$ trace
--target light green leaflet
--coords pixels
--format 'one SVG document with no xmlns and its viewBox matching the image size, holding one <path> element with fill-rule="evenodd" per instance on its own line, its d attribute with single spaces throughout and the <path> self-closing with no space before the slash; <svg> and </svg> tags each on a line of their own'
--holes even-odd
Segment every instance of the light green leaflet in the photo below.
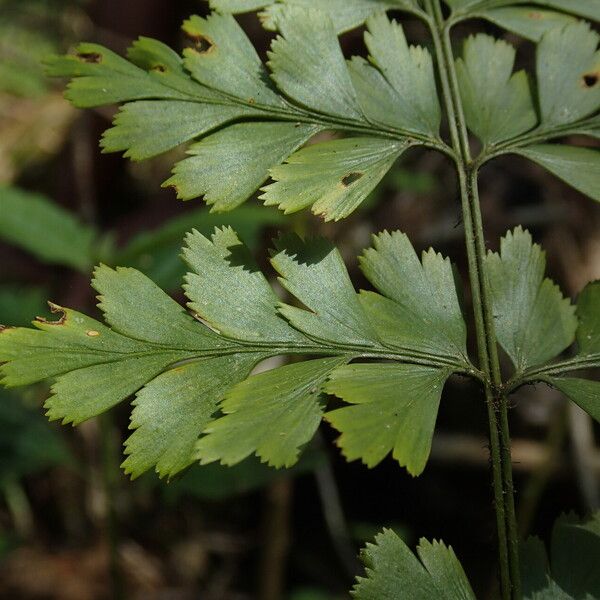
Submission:
<svg viewBox="0 0 600 600">
<path fill-rule="evenodd" d="M 202 196 L 215 212 L 232 210 L 253 195 L 270 176 L 290 187 L 289 196 L 283 195 L 277 204 L 287 211 L 309 207 L 329 221 L 349 215 L 373 189 L 403 151 L 414 145 L 445 147 L 439 138 L 440 111 L 431 56 L 422 48 L 408 48 L 401 26 L 388 20 L 384 14 L 372 14 L 383 5 L 375 0 L 359 0 L 369 11 L 359 10 L 361 22 L 370 17 L 366 36 L 372 62 L 359 67 L 357 60 L 347 63 L 339 45 L 336 26 L 314 3 L 299 1 L 276 5 L 278 37 L 273 41 L 266 66 L 232 15 L 215 13 L 205 18 L 193 16 L 182 26 L 191 43 L 183 52 L 183 58 L 158 41 L 140 37 L 128 51 L 128 61 L 96 44 L 81 44 L 74 55 L 50 59 L 47 72 L 52 75 L 72 78 L 65 96 L 79 107 L 123 102 L 112 127 L 104 134 L 101 144 L 105 152 L 123 152 L 132 160 L 144 160 L 189 142 L 188 157 L 176 164 L 165 186 L 174 188 L 178 197 L 185 200 Z M 293 165 L 309 160 L 331 159 L 336 145 L 318 144 L 305 153 L 293 154 L 317 133 L 326 130 L 346 135 L 340 146 L 351 145 L 357 152 L 346 161 L 331 161 L 328 179 L 304 178 Z M 252 3 L 218 3 L 215 7 L 224 13 L 258 8 Z M 294 186 L 301 187 L 306 196 L 297 199 Z M 273 204 L 272 192 L 266 198 Z"/>
<path fill-rule="evenodd" d="M 462 567 L 452 549 L 441 542 L 420 539 L 415 555 L 394 531 L 387 529 L 377 536 L 374 543 L 367 544 L 360 554 L 366 570 L 366 576 L 358 577 L 351 595 L 357 600 L 429 600 L 433 598 L 444 600 L 474 600 L 475 596 Z M 573 514 L 563 515 L 556 521 L 552 532 L 550 560 L 542 541 L 536 537 L 530 537 L 520 546 L 523 595 L 525 600 L 564 600 L 591 599 L 600 597 L 600 572 L 597 567 L 598 557 L 600 553 L 600 513 L 596 512 L 588 518 L 581 520 Z"/>
<path fill-rule="evenodd" d="M 600 201 L 600 151 L 595 149 L 554 144 L 541 144 L 513 150 L 514 152 L 531 160 L 544 167 L 549 171 L 579 191 L 596 201 Z"/>
<path fill-rule="evenodd" d="M 375 538 L 375 543 L 367 545 L 360 554 L 366 568 L 366 577 L 358 577 L 351 595 L 357 600 L 430 600 L 434 598 L 441 600 L 475 600 L 475 596 L 463 569 L 451 548 L 438 541 L 430 542 L 422 538 L 417 548 L 417 555 L 413 554 L 406 544 L 391 530 L 385 530 Z"/>
<path fill-rule="evenodd" d="M 381 343 L 366 313 L 360 303 L 338 250 L 328 241 L 320 239 L 305 242 L 295 235 L 288 235 L 277 240 L 270 261 L 280 276 L 279 280 L 285 289 L 300 301 L 307 310 L 286 304 L 280 305 L 279 311 L 290 323 L 310 336 L 323 342 L 352 347 L 377 347 Z"/>
<path fill-rule="evenodd" d="M 460 12 L 485 18 L 539 42 L 536 52 L 537 115 L 526 74 L 521 71 L 512 75 L 515 52 L 508 44 L 481 34 L 467 39 L 464 45 L 463 56 L 457 60 L 457 71 L 467 124 L 487 148 L 501 145 L 503 152 L 514 152 L 539 164 L 576 189 L 595 200 L 600 200 L 600 153 L 594 149 L 539 143 L 555 138 L 576 134 L 598 138 L 597 112 L 600 108 L 600 36 L 585 22 L 576 20 L 565 14 L 532 7 L 514 6 L 522 3 L 485 1 L 463 2 L 457 0 L 448 3 Z M 565 2 L 558 0 L 538 3 L 599 20 L 600 16 L 600 2 Z"/>
<path fill-rule="evenodd" d="M 205 86 L 241 100 L 250 105 L 281 107 L 284 103 L 283 99 L 276 93 L 268 83 L 268 75 L 265 68 L 250 41 L 232 16 L 224 15 L 211 15 L 205 19 L 197 16 L 190 17 L 183 25 L 183 30 L 194 43 L 193 47 L 184 49 L 183 65 L 195 80 Z"/>
<path fill-rule="evenodd" d="M 467 125 L 487 148 L 502 145 L 506 152 L 513 152 L 534 161 L 592 199 L 600 200 L 600 153 L 594 149 L 557 144 L 537 143 L 530 146 L 519 141 L 523 135 L 533 135 L 542 140 L 574 133 L 598 138 L 598 117 L 594 114 L 600 107 L 600 82 L 597 77 L 600 66 L 600 52 L 596 50 L 600 37 L 584 22 L 568 22 L 566 26 L 550 29 L 542 35 L 537 50 L 537 90 L 540 115 L 536 114 L 527 75 L 522 71 L 512 74 L 515 55 L 515 49 L 507 43 L 482 34 L 470 37 L 465 41 L 462 58 L 457 59 L 456 66 Z"/>
<path fill-rule="evenodd" d="M 238 13 L 249 12 L 264 9 L 260 16 L 264 26 L 268 29 L 277 29 L 278 19 L 287 6 L 297 6 L 305 8 L 316 8 L 327 13 L 334 25 L 336 32 L 341 33 L 357 27 L 366 21 L 368 17 L 375 13 L 388 9 L 406 10 L 415 14 L 422 14 L 418 0 L 328 0 L 324 2 L 320 0 L 280 0 L 276 3 L 271 0 L 209 0 L 212 9 L 225 13 Z"/>
<path fill-rule="evenodd" d="M 196 456 L 204 464 L 219 460 L 225 465 L 237 464 L 254 452 L 262 460 L 275 467 L 289 467 L 297 462 L 300 448 L 310 441 L 320 424 L 323 413 L 322 387 L 325 381 L 338 366 L 348 360 L 345 356 L 310 360 L 252 376 L 231 390 L 220 405 L 225 416 L 212 422 L 205 431 L 208 435 L 201 438 L 196 447 Z"/>
<path fill-rule="evenodd" d="M 360 120 L 362 115 L 345 61 L 331 21 L 318 9 L 287 8 L 279 24 L 281 35 L 275 39 L 268 54 L 273 79 L 282 92 L 306 108 L 329 115 L 354 120 Z"/>
<path fill-rule="evenodd" d="M 536 537 L 530 537 L 521 545 L 521 560 L 523 576 L 523 591 L 525 600 L 564 600 L 591 599 L 600 597 L 600 572 L 598 568 L 598 557 L 600 553 L 600 513 L 596 512 L 586 520 L 579 520 L 574 514 L 562 515 L 553 527 L 549 558 L 542 540 Z"/>
<path fill-rule="evenodd" d="M 250 342 L 260 342 L 300 344 L 304 341 L 304 336 L 289 326 L 277 313 L 279 299 L 245 247 L 231 228 L 216 230 L 211 240 L 195 232 L 187 235 L 183 258 L 194 271 L 186 276 L 185 290 L 188 297 L 193 298 L 189 306 L 216 330 L 227 336 Z M 231 305 L 214 301 L 223 297 L 235 302 L 237 310 L 232 314 Z"/>
<path fill-rule="evenodd" d="M 577 324 L 575 310 L 569 300 L 564 298 L 556 285 L 544 276 L 546 263 L 544 254 L 539 245 L 533 243 L 530 233 L 519 227 L 502 238 L 500 254 L 489 253 L 486 260 L 486 270 L 491 286 L 497 340 L 510 357 L 517 371 L 523 371 L 529 367 L 542 364 L 555 357 L 573 343 Z"/>
<path fill-rule="evenodd" d="M 579 296 L 577 304 L 577 314 L 579 322 L 576 334 L 578 353 L 571 362 L 570 370 L 574 370 L 600 366 L 600 312 L 598 308 L 600 304 L 600 282 L 596 281 L 587 285 Z M 548 375 L 543 374 L 542 379 L 562 392 L 599 422 L 600 422 L 600 382 L 574 377 L 560 377 L 551 373 L 552 364 L 550 365 Z"/>
<path fill-rule="evenodd" d="M 456 14 L 464 17 L 475 16 L 482 10 L 494 9 L 503 7 L 525 5 L 533 5 L 536 7 L 544 7 L 568 13 L 593 20 L 600 21 L 600 0 L 493 0 L 444 0 L 453 10 Z"/>
<path fill-rule="evenodd" d="M 360 260 L 361 269 L 367 278 L 383 295 L 368 291 L 361 291 L 360 300 L 381 339 L 393 347 L 418 349 L 422 352 L 448 356 L 467 356 L 466 343 L 467 333 L 457 292 L 453 268 L 449 260 L 431 250 L 424 252 L 420 261 L 407 236 L 399 232 L 385 232 L 373 237 L 373 247 L 366 250 Z"/>
<path fill-rule="evenodd" d="M 192 145 L 187 152 L 192 156 L 175 165 L 172 177 L 163 183 L 163 187 L 174 187 L 180 199 L 191 199 L 200 196 L 217 211 L 227 211 L 237 207 L 253 194 L 269 175 L 269 169 L 286 158 L 320 129 L 318 125 L 284 122 L 258 122 L 245 124 L 239 123 L 210 135 L 198 143 Z M 238 174 L 236 178 L 232 178 L 232 173 Z"/>
<path fill-rule="evenodd" d="M 597 49 L 600 37 L 587 23 L 577 22 L 560 29 L 552 29 L 544 35 L 537 49 L 537 76 L 542 128 L 546 129 L 556 126 L 577 121 L 600 109 L 600 53 Z"/>
<path fill-rule="evenodd" d="M 5 386 L 25 385 L 47 379 L 55 380 L 47 406 L 49 417 L 77 424 L 101 413 L 136 393 L 131 419 L 133 432 L 125 444 L 127 457 L 122 467 L 135 478 L 153 466 L 161 476 L 171 477 L 195 461 L 234 464 L 254 453 L 271 466 L 292 466 L 324 416 L 326 391 L 332 391 L 354 405 L 362 400 L 348 396 L 335 381 L 344 381 L 344 364 L 359 360 L 395 362 L 361 366 L 395 369 L 388 381 L 404 394 L 369 404 L 368 409 L 386 412 L 397 423 L 386 447 L 377 449 L 377 461 L 394 448 L 394 456 L 415 475 L 425 467 L 443 382 L 453 372 L 474 374 L 474 369 L 460 348 L 445 345 L 439 352 L 434 346 L 419 345 L 417 332 L 411 324 L 414 347 L 408 338 L 395 341 L 393 333 L 383 340 L 354 288 L 338 251 L 325 240 L 304 241 L 291 235 L 277 239 L 271 260 L 290 296 L 290 304 L 283 304 L 232 229 L 217 229 L 210 240 L 197 232 L 188 234 L 183 255 L 190 268 L 185 285 L 191 315 L 136 269 L 97 267 L 93 282 L 107 326 L 73 310 L 53 307 L 64 315 L 55 322 L 35 321 L 35 329 L 0 328 L 0 375 Z M 456 322 L 456 309 L 447 304 L 445 315 L 426 314 L 433 294 L 446 303 L 437 287 L 452 272 L 441 258 L 428 267 L 433 285 L 411 290 L 412 299 L 403 302 L 421 307 L 420 317 L 450 331 L 465 328 Z M 271 357 L 284 355 L 306 356 L 312 359 L 248 377 L 256 365 Z M 398 265 L 381 263 L 378 267 L 384 281 L 400 280 Z M 352 455 L 374 465 L 372 449 L 353 446 Z M 354 439 L 354 424 L 347 425 L 330 414 L 342 435 Z M 420 385 L 427 402 L 414 405 L 415 391 Z M 410 268 L 421 270 L 418 259 Z M 297 300 L 305 309 L 290 305 Z"/>
<path fill-rule="evenodd" d="M 395 21 L 390 22 L 384 14 L 377 14 L 367 20 L 368 31 L 365 35 L 365 42 L 369 51 L 369 61 L 379 69 L 393 91 L 395 105 L 399 107 L 397 120 L 404 123 L 405 128 L 434 136 L 438 135 L 441 118 L 441 112 L 436 87 L 432 60 L 430 54 L 421 47 L 409 46 L 401 26 Z M 373 101 L 371 93 L 363 101 L 368 108 Z M 379 86 L 375 85 L 373 90 L 378 90 Z"/>
<path fill-rule="evenodd" d="M 456 62 L 467 124 L 487 148 L 502 145 L 503 152 L 512 152 L 532 160 L 590 198 L 600 202 L 600 153 L 597 149 L 559 144 L 521 142 L 520 138 L 528 134 L 541 141 L 562 136 L 576 134 L 598 138 L 598 117 L 595 113 L 600 109 L 600 53 L 597 49 L 600 36 L 584 22 L 572 22 L 544 33 L 536 51 L 539 118 L 535 111 L 526 75 L 523 71 L 511 75 L 514 58 L 514 49 L 504 42 L 482 35 L 469 38 L 465 44 L 463 57 Z"/>
<path fill-rule="evenodd" d="M 389 170 L 394 162 L 402 152 L 412 144 L 410 140 L 396 141 L 374 138 L 348 138 L 310 146 L 301 150 L 289 157 L 284 164 L 271 169 L 270 174 L 275 183 L 265 187 L 260 198 L 265 201 L 266 206 L 277 206 L 287 214 L 312 206 L 313 213 L 324 216 L 325 220 L 338 220 L 351 214 L 377 185 Z"/>
<path fill-rule="evenodd" d="M 460 86 L 460 91 L 468 126 L 485 145 L 512 138 L 533 128 L 538 123 L 527 75 L 523 70 L 513 74 L 513 67 L 516 53 L 514 48 L 507 43 L 482 34 L 468 37 L 464 44 L 462 58 L 457 59 L 456 65 Z"/>
<path fill-rule="evenodd" d="M 215 357 L 186 363 L 162 373 L 138 392 L 132 404 L 131 427 L 134 431 L 125 443 L 125 454 L 129 455 L 122 465 L 126 473 L 136 476 L 154 466 L 161 477 L 173 475 L 189 466 L 194 457 L 196 443 L 203 426 L 211 421 L 213 414 L 217 411 L 224 392 L 231 386 L 247 377 L 257 362 L 265 356 L 259 353 L 242 353 Z"/>
<path fill-rule="evenodd" d="M 533 243 L 529 233 L 518 228 L 501 240 L 501 254 L 489 253 L 486 262 L 486 271 L 491 285 L 496 332 L 499 343 L 510 357 L 517 371 L 518 381 L 525 382 L 543 381 L 560 390 L 594 418 L 600 422 L 600 382 L 585 379 L 563 376 L 571 372 L 600 366 L 600 282 L 590 283 L 579 296 L 576 311 L 569 301 L 563 297 L 557 286 L 548 279 L 544 279 L 545 257 L 540 247 Z M 562 362 L 546 364 L 570 346 L 576 337 L 578 352 L 576 356 Z"/>
<path fill-rule="evenodd" d="M 124 151 L 124 156 L 138 161 L 147 159 L 172 149 L 190 140 L 201 136 L 231 121 L 259 113 L 244 107 L 203 104 L 191 101 L 144 100 L 125 104 L 117 114 L 114 120 L 114 126 L 102 135 L 101 146 L 104 152 L 117 152 Z M 202 191 L 198 191 L 192 197 L 200 195 Z"/>
<path fill-rule="evenodd" d="M 368 467 L 373 467 L 383 460 L 391 451 L 394 458 L 414 476 L 421 474 L 429 456 L 443 385 L 450 374 L 448 370 L 402 364 L 352 364 L 334 371 L 325 389 L 352 405 L 327 413 L 326 418 L 342 434 L 337 443 L 348 460 L 361 459 Z"/>
<path fill-rule="evenodd" d="M 536 42 L 539 42 L 544 34 L 548 31 L 555 28 L 559 28 L 575 21 L 574 17 L 563 13 L 550 10 L 535 8 L 528 6 L 515 6 L 477 11 L 473 15 L 487 20 L 503 28 L 516 33 L 521 36 Z"/>
</svg>

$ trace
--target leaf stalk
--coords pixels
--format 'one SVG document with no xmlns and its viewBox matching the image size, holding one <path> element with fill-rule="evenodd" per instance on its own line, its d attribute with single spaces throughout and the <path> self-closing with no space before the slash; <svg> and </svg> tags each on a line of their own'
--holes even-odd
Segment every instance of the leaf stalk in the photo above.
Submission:
<svg viewBox="0 0 600 600">
<path fill-rule="evenodd" d="M 490 287 L 485 272 L 486 249 L 478 189 L 478 164 L 472 159 L 466 122 L 463 110 L 455 67 L 450 35 L 452 22 L 444 19 L 439 0 L 426 0 L 426 7 L 431 19 L 428 21 L 433 39 L 440 81 L 448 118 L 452 145 L 455 151 L 463 218 L 478 351 L 479 367 L 485 375 L 484 384 L 490 434 L 490 450 L 497 528 L 501 593 L 503 600 L 518 600 L 522 597 L 520 578 L 517 525 L 515 513 L 507 397 L 503 391 L 496 339 Z"/>
</svg>

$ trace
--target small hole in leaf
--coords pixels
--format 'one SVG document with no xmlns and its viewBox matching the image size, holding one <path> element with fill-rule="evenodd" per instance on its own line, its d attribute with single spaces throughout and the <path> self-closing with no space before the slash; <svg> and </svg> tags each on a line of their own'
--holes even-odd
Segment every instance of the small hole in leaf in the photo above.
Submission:
<svg viewBox="0 0 600 600">
<path fill-rule="evenodd" d="M 364 173 L 354 172 L 347 175 L 342 178 L 342 184 L 346 187 L 347 187 L 359 180 L 359 179 L 363 177 Z"/>
<path fill-rule="evenodd" d="M 90 63 L 96 64 L 101 62 L 102 60 L 102 55 L 98 53 L 90 52 L 88 53 L 78 53 L 78 58 L 79 58 L 85 62 Z"/>
<path fill-rule="evenodd" d="M 54 321 L 49 320 L 43 317 L 37 316 L 35 319 L 36 322 L 42 323 L 47 325 L 60 326 L 64 325 L 67 319 L 66 314 L 61 308 L 49 303 L 50 309 L 53 314 L 60 313 L 61 315 L 58 320 Z"/>
<path fill-rule="evenodd" d="M 177 194 L 175 195 L 179 195 L 179 188 L 174 184 L 170 184 L 166 185 L 161 186 L 165 188 L 166 189 L 170 189 L 172 190 Z"/>
<path fill-rule="evenodd" d="M 204 54 L 210 52 L 214 47 L 214 43 L 207 37 L 200 34 L 194 34 L 188 33 L 188 37 L 194 42 L 195 50 L 199 53 Z"/>
<path fill-rule="evenodd" d="M 598 84 L 599 78 L 599 74 L 596 72 L 592 73 L 588 73 L 583 75 L 583 83 L 585 87 L 589 89 L 594 87 Z"/>
</svg>

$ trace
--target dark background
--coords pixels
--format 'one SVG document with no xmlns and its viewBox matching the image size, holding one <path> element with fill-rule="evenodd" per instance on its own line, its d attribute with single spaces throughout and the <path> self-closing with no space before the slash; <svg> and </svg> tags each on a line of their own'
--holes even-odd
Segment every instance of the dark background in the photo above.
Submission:
<svg viewBox="0 0 600 600">
<path fill-rule="evenodd" d="M 486 414 L 480 390 L 456 377 L 448 383 L 441 407 L 431 460 L 423 475 L 415 480 L 389 458 L 374 470 L 344 462 L 334 445 L 335 433 L 325 425 L 297 468 L 288 473 L 272 471 L 251 460 L 235 468 L 195 467 L 169 485 L 149 474 L 132 483 L 118 469 L 129 416 L 128 404 L 74 430 L 45 422 L 41 405 L 49 390 L 44 386 L 0 393 L 0 598 L 75 600 L 118 598 L 153 600 L 277 600 L 320 600 L 345 598 L 359 566 L 354 557 L 360 546 L 384 526 L 392 527 L 412 545 L 422 537 L 442 539 L 453 546 L 481 599 L 494 595 L 494 518 L 486 448 Z M 121 248 L 139 232 L 158 229 L 183 214 L 202 227 L 201 199 L 184 204 L 160 186 L 179 152 L 135 165 L 117 155 L 101 155 L 97 142 L 115 110 L 76 111 L 61 97 L 62 83 L 45 80 L 38 63 L 49 50 L 66 51 L 79 40 L 99 42 L 120 53 L 139 35 L 155 37 L 178 49 L 185 43 L 178 27 L 191 13 L 206 14 L 205 2 L 155 0 L 39 1 L 0 0 L 0 182 L 44 194 L 50 200 L 111 235 Z M 369 242 L 369 235 L 385 228 L 405 230 L 418 249 L 433 248 L 453 258 L 467 281 L 459 200 L 453 171 L 443 156 L 419 150 L 408 153 L 360 210 L 340 224 L 325 224 L 307 214 L 283 220 L 265 219 L 247 224 L 251 246 L 263 265 L 269 240 L 279 227 L 324 234 L 338 243 L 358 287 L 362 284 L 354 258 Z M 511 410 L 518 512 L 523 533 L 535 532 L 546 539 L 555 518 L 563 511 L 583 513 L 598 505 L 599 456 L 590 420 L 547 387 L 520 389 Z M 495 250 L 504 231 L 522 223 L 546 249 L 550 274 L 568 295 L 575 296 L 588 281 L 600 277 L 599 213 L 596 205 L 536 167 L 519 159 L 503 158 L 484 168 L 481 178 L 481 196 L 488 245 Z M 88 276 L 64 266 L 48 264 L 13 244 L 0 243 L 0 323 L 23 324 L 43 311 L 45 298 L 97 315 Z M 135 266 L 152 272 L 181 301 L 177 282 L 184 270 L 175 263 L 179 237 L 136 258 Z M 252 15 L 239 19 L 263 55 L 271 38 Z M 519 63 L 531 67 L 534 46 L 509 34 L 505 36 L 518 47 Z M 341 37 L 347 55 L 364 52 L 360 30 Z M 403 16 L 410 41 L 427 44 L 422 27 Z M 26 89 L 3 76 L 5 65 L 16 66 L 29 83 Z M 479 21 L 459 30 L 459 36 L 477 30 L 505 34 Z"/>
</svg>

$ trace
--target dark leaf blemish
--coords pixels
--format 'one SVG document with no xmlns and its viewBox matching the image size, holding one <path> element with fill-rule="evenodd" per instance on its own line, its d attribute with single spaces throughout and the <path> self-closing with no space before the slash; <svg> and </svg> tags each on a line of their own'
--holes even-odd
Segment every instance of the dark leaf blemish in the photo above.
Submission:
<svg viewBox="0 0 600 600">
<path fill-rule="evenodd" d="M 77 53 L 77 57 L 85 62 L 95 64 L 99 64 L 102 60 L 102 55 L 98 53 L 92 52 L 87 53 Z"/>
<path fill-rule="evenodd" d="M 594 87 L 597 85 L 600 78 L 600 74 L 597 72 L 588 73 L 583 75 L 582 80 L 585 87 L 589 89 Z"/>
<path fill-rule="evenodd" d="M 200 34 L 186 32 L 188 37 L 193 41 L 194 45 L 194 50 L 201 54 L 205 54 L 210 52 L 215 46 L 214 42 L 209 38 Z"/>
<path fill-rule="evenodd" d="M 359 179 L 363 177 L 364 173 L 355 172 L 345 175 L 342 179 L 342 184 L 346 187 L 347 187 L 359 180 Z"/>
</svg>

